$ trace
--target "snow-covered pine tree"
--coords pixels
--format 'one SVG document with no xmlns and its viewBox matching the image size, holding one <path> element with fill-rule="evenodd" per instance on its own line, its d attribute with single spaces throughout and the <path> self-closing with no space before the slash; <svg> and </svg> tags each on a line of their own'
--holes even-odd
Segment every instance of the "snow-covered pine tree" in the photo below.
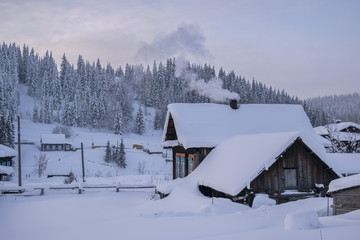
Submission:
<svg viewBox="0 0 360 240">
<path fill-rule="evenodd" d="M 76 122 L 75 119 L 75 110 L 73 104 L 74 103 L 69 103 L 66 99 L 64 104 L 62 108 L 61 123 L 66 126 L 74 126 Z"/>
<path fill-rule="evenodd" d="M 121 109 L 118 107 L 117 106 L 115 111 L 114 128 L 114 132 L 115 134 L 119 134 L 121 135 L 125 133 L 125 130 L 123 116 Z"/>
<path fill-rule="evenodd" d="M 36 123 L 39 122 L 39 111 L 37 105 L 35 105 L 33 109 L 32 117 L 32 121 Z"/>
<path fill-rule="evenodd" d="M 138 135 L 142 135 L 144 133 L 145 127 L 144 119 L 142 109 L 140 105 L 139 106 L 138 110 L 136 116 L 136 117 L 135 121 L 136 119 L 135 133 L 140 134 Z"/>
<path fill-rule="evenodd" d="M 126 160 L 125 146 L 122 138 L 121 137 L 121 141 L 118 151 L 117 158 L 117 162 L 121 168 L 126 168 L 127 165 Z"/>
<path fill-rule="evenodd" d="M 105 153 L 104 161 L 108 163 L 111 162 L 112 158 L 112 153 L 110 143 L 110 141 L 107 141 L 107 143 Z"/>
<path fill-rule="evenodd" d="M 155 114 L 154 123 L 154 129 L 157 130 L 161 130 L 163 126 L 163 122 L 162 119 L 163 115 L 161 110 L 156 110 Z"/>
</svg>

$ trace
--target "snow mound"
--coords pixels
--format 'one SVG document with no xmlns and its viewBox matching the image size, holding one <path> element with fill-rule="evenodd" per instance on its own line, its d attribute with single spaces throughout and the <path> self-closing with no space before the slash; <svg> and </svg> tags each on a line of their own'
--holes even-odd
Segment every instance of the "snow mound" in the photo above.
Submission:
<svg viewBox="0 0 360 240">
<path fill-rule="evenodd" d="M 297 230 L 312 229 L 316 229 L 321 227 L 318 216 L 316 211 L 311 210 L 309 211 L 300 211 L 292 212 L 286 215 L 284 222 L 284 226 L 285 230 Z"/>
<path fill-rule="evenodd" d="M 262 206 L 271 206 L 276 205 L 276 201 L 274 199 L 268 198 L 270 197 L 266 194 L 257 194 L 254 199 L 253 201 L 252 208 L 258 208 Z"/>
<path fill-rule="evenodd" d="M 169 182 L 170 184 L 163 183 L 160 185 L 162 192 L 169 192 L 169 196 L 163 199 L 151 203 L 151 207 L 147 205 L 143 212 L 142 216 L 150 217 L 169 216 L 173 217 L 194 216 L 209 216 L 230 214 L 236 212 L 244 211 L 249 209 L 249 207 L 241 204 L 235 203 L 228 199 L 218 198 L 213 198 L 205 197 L 198 189 L 198 185 L 189 178 L 182 178 L 184 179 L 179 179 Z"/>
</svg>

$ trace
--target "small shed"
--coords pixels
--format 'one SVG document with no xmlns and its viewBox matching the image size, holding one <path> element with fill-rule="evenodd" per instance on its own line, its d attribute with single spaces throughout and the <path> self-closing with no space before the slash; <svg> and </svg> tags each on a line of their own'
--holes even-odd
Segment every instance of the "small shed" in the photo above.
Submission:
<svg viewBox="0 0 360 240">
<path fill-rule="evenodd" d="M 13 166 L 14 164 L 13 159 L 16 155 L 16 151 L 15 150 L 4 145 L 1 145 L 0 143 L 0 181 L 6 181 L 10 180 L 11 177 L 14 172 Z"/>
<path fill-rule="evenodd" d="M 43 134 L 41 137 L 41 151 L 71 151 L 73 150 L 71 144 L 66 141 L 65 136 L 64 134 Z"/>
<path fill-rule="evenodd" d="M 333 196 L 333 214 L 336 215 L 347 213 L 356 210 L 360 209 L 360 174 L 350 176 L 334 180 L 330 183 L 328 193 Z"/>
<path fill-rule="evenodd" d="M 12 167 L 13 165 L 13 159 L 16 155 L 16 151 L 13 149 L 4 145 L 0 144 L 0 165 L 3 166 L 7 166 Z"/>
</svg>

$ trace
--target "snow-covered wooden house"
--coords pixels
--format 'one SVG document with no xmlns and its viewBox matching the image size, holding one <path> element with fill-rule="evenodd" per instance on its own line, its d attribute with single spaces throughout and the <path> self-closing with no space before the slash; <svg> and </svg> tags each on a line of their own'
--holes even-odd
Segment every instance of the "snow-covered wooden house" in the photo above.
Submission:
<svg viewBox="0 0 360 240">
<path fill-rule="evenodd" d="M 242 105 L 237 109 L 221 104 L 169 104 L 163 139 L 163 147 L 171 147 L 173 151 L 173 178 L 181 178 L 189 175 L 199 186 L 201 191 L 206 195 L 215 195 L 233 198 L 244 195 L 251 189 L 256 192 L 267 193 L 273 197 L 295 192 L 311 192 L 317 184 L 328 185 L 332 179 L 338 178 L 338 174 L 331 169 L 326 162 L 325 150 L 319 141 L 303 108 L 299 105 L 250 104 Z"/>
<path fill-rule="evenodd" d="M 328 193 L 333 196 L 333 204 L 332 206 L 334 215 L 343 214 L 352 211 L 360 209 L 360 174 L 358 174 L 334 180 L 330 183 Z"/>
<path fill-rule="evenodd" d="M 64 134 L 43 134 L 41 137 L 41 151 L 69 151 L 73 150 L 71 144 L 66 141 L 65 136 Z"/>
<path fill-rule="evenodd" d="M 13 149 L 6 146 L 0 144 L 0 181 L 5 181 L 9 180 L 14 171 L 13 166 L 14 164 L 13 159 L 16 155 L 16 151 Z"/>
</svg>

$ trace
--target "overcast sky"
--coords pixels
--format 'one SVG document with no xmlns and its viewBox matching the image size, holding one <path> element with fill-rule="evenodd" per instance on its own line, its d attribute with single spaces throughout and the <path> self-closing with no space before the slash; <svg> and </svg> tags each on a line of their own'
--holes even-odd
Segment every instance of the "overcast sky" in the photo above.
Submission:
<svg viewBox="0 0 360 240">
<path fill-rule="evenodd" d="M 99 57 L 104 66 L 109 61 L 115 68 L 126 63 L 135 64 L 152 64 L 153 59 L 159 60 L 175 56 L 180 56 L 200 64 L 207 63 L 215 65 L 216 69 L 223 67 L 227 72 L 232 70 L 250 80 L 254 79 L 277 88 L 284 89 L 290 94 L 303 98 L 335 94 L 360 92 L 360 1 L 356 0 L 216 0 L 181 0 L 177 1 L 159 0 L 123 0 L 63 0 L 59 1 L 39 0 L 22 1 L 18 0 L 0 0 L 0 40 L 7 43 L 14 42 L 20 45 L 27 44 L 43 56 L 47 49 L 52 51 L 59 66 L 61 56 L 65 53 L 71 63 L 75 64 L 79 54 L 92 63 Z"/>
</svg>

